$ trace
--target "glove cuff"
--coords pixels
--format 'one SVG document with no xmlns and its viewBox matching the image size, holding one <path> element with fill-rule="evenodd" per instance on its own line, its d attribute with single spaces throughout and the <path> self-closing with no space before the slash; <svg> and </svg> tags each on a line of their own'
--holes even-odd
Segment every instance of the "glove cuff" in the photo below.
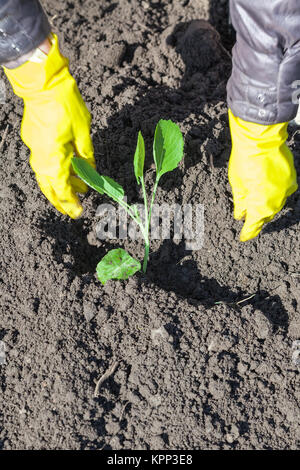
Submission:
<svg viewBox="0 0 300 470">
<path fill-rule="evenodd" d="M 41 62 L 33 62 L 29 60 L 15 69 L 8 69 L 4 67 L 4 71 L 13 88 L 15 94 L 24 99 L 34 98 L 38 93 L 54 87 L 69 74 L 68 67 L 69 61 L 60 53 L 58 39 L 54 33 L 51 38 L 52 46 L 48 54 Z"/>
<path fill-rule="evenodd" d="M 287 130 L 288 122 L 268 125 L 259 124 L 246 121 L 234 115 L 230 108 L 228 111 L 232 143 L 238 142 L 240 146 L 244 143 L 248 148 L 256 149 L 267 150 L 276 146 L 277 148 L 286 142 L 288 135 Z"/>
</svg>

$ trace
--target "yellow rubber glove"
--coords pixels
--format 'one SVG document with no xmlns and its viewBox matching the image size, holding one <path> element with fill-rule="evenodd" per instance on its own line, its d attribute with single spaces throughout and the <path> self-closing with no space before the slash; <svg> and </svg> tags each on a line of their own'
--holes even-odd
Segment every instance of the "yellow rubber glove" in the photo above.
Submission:
<svg viewBox="0 0 300 470">
<path fill-rule="evenodd" d="M 24 99 L 24 112 L 21 129 L 21 138 L 31 151 L 30 162 L 41 190 L 47 198 L 61 213 L 66 214 L 73 218 L 79 217 L 82 212 L 82 207 L 75 192 L 83 193 L 87 191 L 87 186 L 75 176 L 71 166 L 71 159 L 74 153 L 78 156 L 86 159 L 95 167 L 93 147 L 90 136 L 90 124 L 91 118 L 75 82 L 68 69 L 68 60 L 60 54 L 57 36 L 53 35 L 51 48 L 48 55 L 39 63 L 28 61 L 14 69 L 4 69 L 16 95 Z"/>
<path fill-rule="evenodd" d="M 283 123 L 271 125 L 262 125 L 245 121 L 237 117 L 229 109 L 229 120 L 232 142 L 232 149 L 229 164 L 228 174 L 233 193 L 234 211 L 234 216 L 237 221 L 244 218 L 245 222 L 240 235 L 240 241 L 247 241 L 257 236 L 265 223 L 270 222 L 283 207 L 288 196 L 297 190 L 297 177 L 292 154 L 285 143 L 288 136 L 287 131 L 287 123 Z"/>
</svg>

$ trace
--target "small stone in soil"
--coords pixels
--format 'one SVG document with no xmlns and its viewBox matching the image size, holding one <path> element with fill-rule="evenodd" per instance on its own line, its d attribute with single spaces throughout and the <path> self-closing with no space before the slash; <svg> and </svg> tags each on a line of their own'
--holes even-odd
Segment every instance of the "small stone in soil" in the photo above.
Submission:
<svg viewBox="0 0 300 470">
<path fill-rule="evenodd" d="M 293 365 L 298 366 L 300 366 L 300 340 L 296 340 L 295 342 L 294 340 L 292 347 L 293 351 L 292 356 L 292 361 Z"/>
<path fill-rule="evenodd" d="M 83 313 L 86 320 L 87 321 L 89 322 L 97 313 L 97 310 L 94 304 L 88 303 L 89 304 L 84 304 L 83 309 Z"/>
</svg>

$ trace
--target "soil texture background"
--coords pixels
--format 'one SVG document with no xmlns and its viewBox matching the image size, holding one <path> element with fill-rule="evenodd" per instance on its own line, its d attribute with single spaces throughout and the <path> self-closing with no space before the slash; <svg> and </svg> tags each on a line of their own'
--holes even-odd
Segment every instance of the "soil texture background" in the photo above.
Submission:
<svg viewBox="0 0 300 470">
<path fill-rule="evenodd" d="M 40 192 L 28 162 L 29 152 L 19 137 L 23 106 L 6 82 L 6 101 L 1 106 L 0 134 L 3 140 L 0 163 L 1 232 L 0 287 L 0 339 L 6 347 L 6 362 L 0 366 L 0 449 L 298 449 L 300 440 L 299 429 L 299 365 L 292 359 L 294 342 L 300 339 L 300 247 L 300 192 L 290 198 L 286 207 L 262 232 L 257 239 L 243 244 L 238 241 L 241 223 L 234 221 L 230 186 L 227 179 L 227 167 L 231 144 L 227 118 L 226 85 L 231 69 L 230 52 L 235 38 L 228 25 L 228 2 L 212 0 L 76 0 L 65 2 L 46 0 L 43 4 L 59 37 L 62 51 L 69 57 L 71 71 L 93 116 L 92 133 L 98 170 L 118 181 L 125 189 L 129 202 L 142 203 L 142 193 L 135 180 L 132 162 L 138 131 L 142 131 L 146 144 L 146 184 L 149 192 L 156 176 L 152 165 L 151 148 L 155 126 L 160 118 L 173 120 L 179 125 L 185 139 L 185 157 L 179 168 L 163 177 L 157 193 L 157 203 L 204 205 L 204 239 L 202 248 L 189 250 L 184 240 L 152 240 L 148 274 L 139 274 L 127 281 L 100 283 L 94 274 L 97 263 L 110 248 L 123 247 L 140 260 L 143 256 L 142 240 L 98 239 L 98 206 L 109 200 L 92 191 L 83 197 L 84 216 L 75 222 L 56 212 Z M 300 132 L 292 128 L 289 141 L 300 174 Z M 98 397 L 93 397 L 97 380 L 112 367 L 112 374 L 100 385 Z"/>
</svg>

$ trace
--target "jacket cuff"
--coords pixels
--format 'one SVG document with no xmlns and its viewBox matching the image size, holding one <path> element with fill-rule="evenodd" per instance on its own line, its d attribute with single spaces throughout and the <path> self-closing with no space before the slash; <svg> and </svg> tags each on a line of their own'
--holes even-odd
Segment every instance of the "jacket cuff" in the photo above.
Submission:
<svg viewBox="0 0 300 470">
<path fill-rule="evenodd" d="M 25 1 L 19 0 L 8 0 L 0 8 L 0 64 L 8 67 L 17 66 L 22 63 L 22 57 L 34 50 L 45 40 L 50 33 L 51 29 L 49 22 L 45 13 L 38 0 L 29 0 Z"/>
</svg>

